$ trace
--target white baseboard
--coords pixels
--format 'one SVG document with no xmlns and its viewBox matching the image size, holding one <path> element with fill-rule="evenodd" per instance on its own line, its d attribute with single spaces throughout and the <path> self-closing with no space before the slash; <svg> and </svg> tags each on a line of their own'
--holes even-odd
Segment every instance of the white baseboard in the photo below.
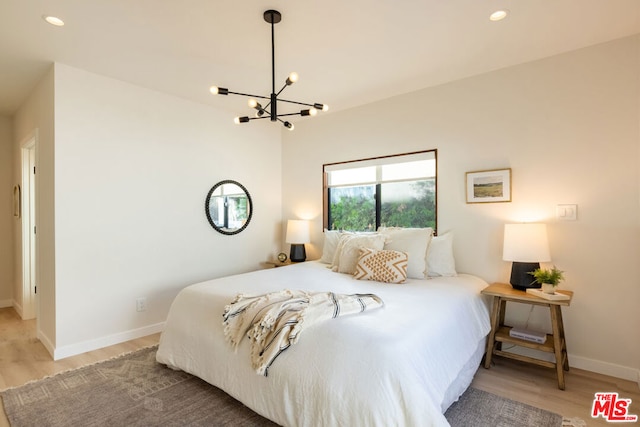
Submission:
<svg viewBox="0 0 640 427">
<path fill-rule="evenodd" d="M 598 373 L 635 382 L 640 386 L 640 370 L 607 362 L 596 360 L 569 354 L 570 366 L 576 368 Z"/>
<path fill-rule="evenodd" d="M 13 305 L 13 300 L 9 299 L 10 300 L 0 300 L 0 308 L 5 308 L 12 307 Z"/>
<path fill-rule="evenodd" d="M 164 329 L 165 322 L 162 322 L 141 328 L 91 340 L 55 348 L 51 352 L 54 360 L 58 360 L 79 354 L 113 345 L 154 334 L 160 332 Z M 44 346 L 50 348 L 43 342 Z"/>
<path fill-rule="evenodd" d="M 53 359 L 54 356 L 54 352 L 55 348 L 50 339 L 39 330 L 37 332 L 37 337 L 44 346 Z"/>
<path fill-rule="evenodd" d="M 570 367 L 584 370 L 631 381 L 637 382 L 640 388 L 640 370 L 633 368 L 583 357 L 568 353 Z M 552 362 L 554 361 L 554 356 L 549 353 L 545 353 L 521 347 L 507 348 L 507 350 L 514 353 L 538 358 Z"/>
<path fill-rule="evenodd" d="M 23 309 L 22 307 L 17 301 L 13 300 L 11 305 L 12 305 L 14 309 L 22 319 L 23 316 Z"/>
</svg>

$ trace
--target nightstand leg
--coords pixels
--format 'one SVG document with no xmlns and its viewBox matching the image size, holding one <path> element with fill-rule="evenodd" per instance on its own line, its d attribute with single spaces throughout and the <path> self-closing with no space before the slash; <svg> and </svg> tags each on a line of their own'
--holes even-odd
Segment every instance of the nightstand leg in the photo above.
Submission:
<svg viewBox="0 0 640 427">
<path fill-rule="evenodd" d="M 487 346 L 486 350 L 484 367 L 489 370 L 491 362 L 495 341 L 495 336 L 498 329 L 500 315 L 501 305 L 500 297 L 494 296 L 493 298 L 491 316 L 491 330 L 487 342 Z"/>
<path fill-rule="evenodd" d="M 499 305 L 500 305 L 499 312 L 499 316 L 498 323 L 496 329 L 497 332 L 502 326 L 504 326 L 506 310 L 507 301 L 500 298 Z M 502 347 L 503 343 L 501 342 L 497 342 L 496 347 L 497 350 L 502 350 Z"/>
<path fill-rule="evenodd" d="M 564 358 L 563 368 L 565 371 L 569 371 L 569 365 L 567 347 L 563 321 L 562 314 L 562 310 L 560 306 L 557 306 L 557 314 L 559 325 L 560 336 L 562 341 L 562 347 Z"/>
<path fill-rule="evenodd" d="M 565 389 L 564 370 L 565 360 L 563 356 L 566 354 L 566 350 L 564 346 L 564 340 L 561 334 L 562 329 L 561 324 L 562 319 L 559 306 L 555 305 L 551 305 L 550 310 L 552 327 L 554 344 L 554 350 L 556 362 L 555 364 L 557 375 L 559 389 L 563 390 Z M 567 361 L 567 367 L 568 365 L 568 359 Z"/>
</svg>

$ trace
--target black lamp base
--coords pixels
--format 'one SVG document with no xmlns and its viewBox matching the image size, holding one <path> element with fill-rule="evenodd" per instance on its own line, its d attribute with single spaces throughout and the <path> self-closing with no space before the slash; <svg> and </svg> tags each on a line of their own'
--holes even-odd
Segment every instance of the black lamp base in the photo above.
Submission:
<svg viewBox="0 0 640 427">
<path fill-rule="evenodd" d="M 306 253 L 304 244 L 291 244 L 290 255 L 289 259 L 293 262 L 304 262 L 306 259 Z"/>
<path fill-rule="evenodd" d="M 511 272 L 510 283 L 514 289 L 523 290 L 530 288 L 541 288 L 541 285 L 535 281 L 534 275 L 528 274 L 541 267 L 538 262 L 533 263 L 525 262 L 513 262 Z"/>
</svg>

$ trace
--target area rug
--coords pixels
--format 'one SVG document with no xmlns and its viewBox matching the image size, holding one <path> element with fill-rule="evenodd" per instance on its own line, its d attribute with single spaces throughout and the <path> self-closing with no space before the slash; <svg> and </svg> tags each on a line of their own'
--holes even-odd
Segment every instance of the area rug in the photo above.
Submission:
<svg viewBox="0 0 640 427">
<path fill-rule="evenodd" d="M 453 427 L 479 427 L 492 426 L 496 427 L 557 426 L 563 426 L 563 416 L 538 408 L 498 396 L 470 387 L 447 411 L 444 415 Z"/>
<path fill-rule="evenodd" d="M 11 426 L 15 427 L 48 426 L 55 427 L 72 426 L 275 426 L 275 424 L 252 411 L 220 390 L 197 378 L 186 373 L 169 369 L 155 362 L 156 346 L 103 362 L 66 372 L 1 392 L 4 407 Z M 444 414 L 452 426 L 479 427 L 562 426 L 562 416 L 490 394 L 470 387 L 461 398 Z"/>
</svg>

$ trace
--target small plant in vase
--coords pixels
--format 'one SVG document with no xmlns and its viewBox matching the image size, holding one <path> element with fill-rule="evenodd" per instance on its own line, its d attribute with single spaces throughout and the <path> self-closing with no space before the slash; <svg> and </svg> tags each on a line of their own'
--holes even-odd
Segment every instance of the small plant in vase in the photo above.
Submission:
<svg viewBox="0 0 640 427">
<path fill-rule="evenodd" d="M 563 274 L 564 272 L 558 269 L 555 266 L 551 269 L 546 269 L 540 268 L 528 273 L 535 277 L 535 281 L 541 285 L 543 292 L 550 294 L 555 294 L 555 289 L 564 278 Z"/>
</svg>

